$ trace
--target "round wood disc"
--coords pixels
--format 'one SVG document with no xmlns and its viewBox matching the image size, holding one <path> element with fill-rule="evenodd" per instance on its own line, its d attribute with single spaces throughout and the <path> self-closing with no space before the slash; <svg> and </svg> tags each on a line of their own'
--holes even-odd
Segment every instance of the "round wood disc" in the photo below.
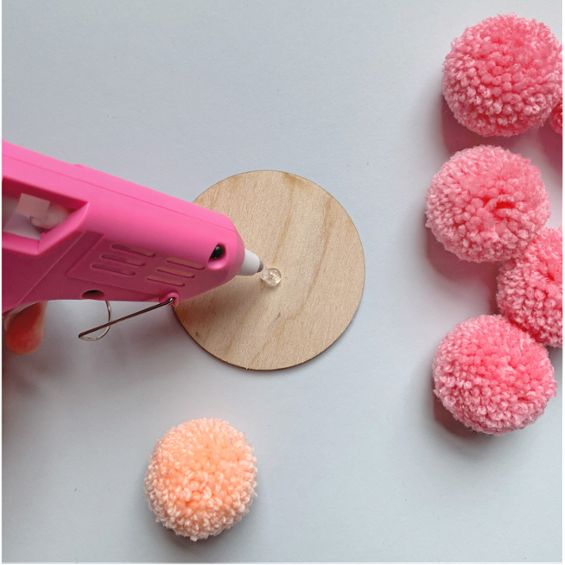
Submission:
<svg viewBox="0 0 565 565">
<path fill-rule="evenodd" d="M 178 305 L 175 309 L 179 321 L 194 340 L 209 353 L 232 365 L 255 370 L 271 370 L 289 367 L 305 362 L 327 349 L 347 328 L 359 306 L 364 284 L 364 257 L 360 239 L 352 220 L 344 209 L 330 194 L 314 183 L 296 175 L 277 171 L 257 171 L 232 176 L 214 185 L 196 199 L 197 204 L 226 214 L 234 222 L 247 248 L 258 254 L 266 267 L 276 267 L 282 272 L 282 280 L 277 287 L 269 287 L 256 275 L 251 277 L 237 276 L 228 283 L 209 292 Z"/>
</svg>

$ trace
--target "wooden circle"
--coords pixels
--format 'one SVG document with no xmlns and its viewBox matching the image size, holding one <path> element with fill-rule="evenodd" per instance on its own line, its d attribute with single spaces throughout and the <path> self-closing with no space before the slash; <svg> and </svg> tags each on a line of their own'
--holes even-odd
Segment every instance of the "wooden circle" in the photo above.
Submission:
<svg viewBox="0 0 565 565">
<path fill-rule="evenodd" d="M 282 283 L 271 289 L 256 275 L 251 277 L 237 276 L 225 285 L 178 305 L 175 309 L 179 321 L 194 340 L 209 353 L 230 364 L 252 370 L 271 370 L 289 367 L 305 362 L 327 349 L 343 332 L 351 321 L 359 305 L 364 285 L 364 257 L 359 235 L 349 215 L 331 195 L 314 183 L 296 175 L 277 171 L 257 171 L 232 176 L 214 185 L 196 199 L 197 204 L 227 214 L 234 223 L 248 248 L 258 254 L 266 267 L 276 267 L 282 272 Z"/>
</svg>

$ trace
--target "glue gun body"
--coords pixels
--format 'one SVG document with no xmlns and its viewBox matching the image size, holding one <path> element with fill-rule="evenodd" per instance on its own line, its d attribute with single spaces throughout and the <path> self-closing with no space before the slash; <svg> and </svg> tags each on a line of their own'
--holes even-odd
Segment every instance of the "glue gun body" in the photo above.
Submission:
<svg viewBox="0 0 565 565">
<path fill-rule="evenodd" d="M 111 300 L 158 302 L 172 298 L 175 302 L 188 299 L 226 283 L 238 274 L 253 274 L 261 269 L 260 259 L 246 248 L 234 225 L 228 217 L 196 205 L 83 166 L 68 164 L 4 142 L 2 192 L 4 202 L 2 243 L 3 263 L 3 312 L 38 301 L 88 298 Z"/>
</svg>

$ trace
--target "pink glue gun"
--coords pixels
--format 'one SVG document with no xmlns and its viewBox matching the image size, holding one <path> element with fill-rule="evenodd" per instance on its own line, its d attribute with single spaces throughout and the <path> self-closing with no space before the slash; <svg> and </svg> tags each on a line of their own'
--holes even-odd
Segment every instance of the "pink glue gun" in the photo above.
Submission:
<svg viewBox="0 0 565 565">
<path fill-rule="evenodd" d="M 3 211 L 2 251 L 3 255 L 3 313 L 39 301 L 90 298 L 105 300 L 158 302 L 162 305 L 188 299 L 227 282 L 237 274 L 251 275 L 263 270 L 258 256 L 247 250 L 234 225 L 228 217 L 193 204 L 80 165 L 67 164 L 3 141 L 3 175 L 2 179 Z"/>
</svg>

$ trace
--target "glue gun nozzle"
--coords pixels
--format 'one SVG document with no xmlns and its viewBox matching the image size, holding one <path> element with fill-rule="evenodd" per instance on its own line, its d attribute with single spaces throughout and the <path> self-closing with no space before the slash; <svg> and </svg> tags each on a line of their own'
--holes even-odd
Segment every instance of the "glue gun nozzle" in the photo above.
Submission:
<svg viewBox="0 0 565 565">
<path fill-rule="evenodd" d="M 244 259 L 240 268 L 239 274 L 249 276 L 254 275 L 259 272 L 263 269 L 263 264 L 260 258 L 254 253 L 247 249 L 245 249 Z"/>
</svg>

